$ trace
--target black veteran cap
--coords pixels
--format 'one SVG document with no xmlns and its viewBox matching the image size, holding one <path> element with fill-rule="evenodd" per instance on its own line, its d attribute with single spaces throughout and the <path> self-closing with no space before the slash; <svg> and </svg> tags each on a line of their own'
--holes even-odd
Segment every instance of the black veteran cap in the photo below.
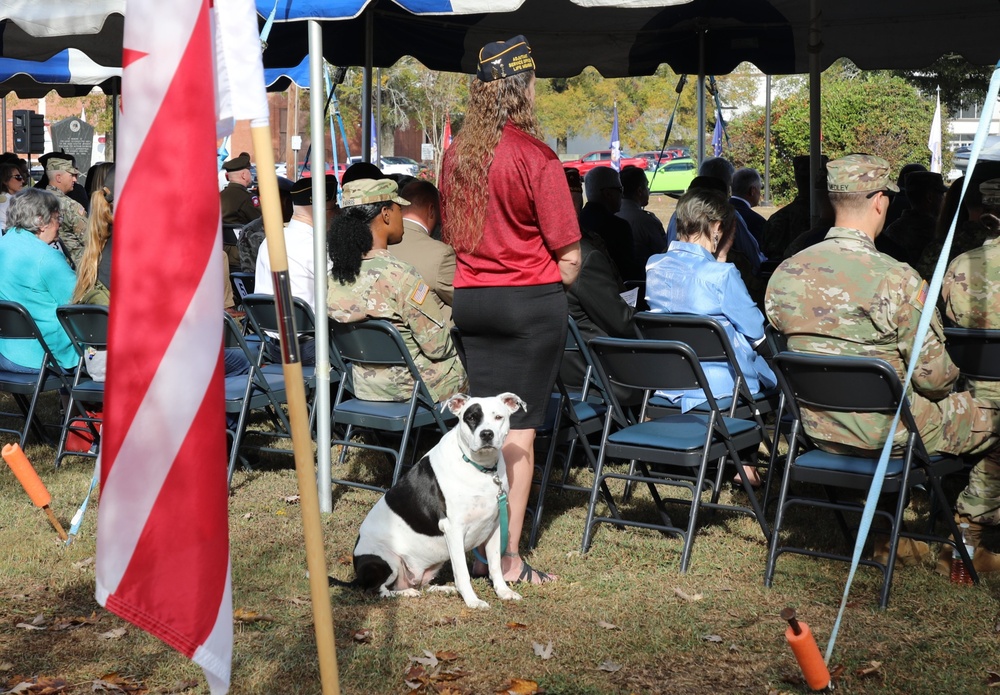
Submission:
<svg viewBox="0 0 1000 695">
<path fill-rule="evenodd" d="M 249 169 L 251 165 L 250 156 L 248 152 L 242 152 L 241 154 L 234 158 L 227 161 L 223 164 L 223 169 L 228 172 L 235 172 L 245 169 Z"/>
<path fill-rule="evenodd" d="M 293 205 L 302 206 L 312 206 L 312 177 L 303 177 L 298 180 L 291 186 L 290 193 Z M 338 187 L 336 177 L 330 173 L 325 176 L 326 186 L 326 200 L 328 201 L 336 198 Z"/>
<path fill-rule="evenodd" d="M 509 77 L 521 73 L 534 70 L 536 65 L 531 57 L 531 49 L 523 35 L 519 35 L 509 40 L 489 43 L 480 50 L 477 77 L 484 82 L 488 82 Z"/>
</svg>

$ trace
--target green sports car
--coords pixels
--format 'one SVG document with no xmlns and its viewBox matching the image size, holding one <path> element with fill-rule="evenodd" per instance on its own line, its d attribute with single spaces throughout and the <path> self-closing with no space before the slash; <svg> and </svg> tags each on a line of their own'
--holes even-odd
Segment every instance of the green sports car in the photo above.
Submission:
<svg viewBox="0 0 1000 695">
<path fill-rule="evenodd" d="M 651 194 L 680 194 L 686 191 L 690 183 L 697 174 L 697 166 L 691 158 L 679 158 L 663 162 L 657 170 L 647 169 L 646 174 Z"/>
</svg>

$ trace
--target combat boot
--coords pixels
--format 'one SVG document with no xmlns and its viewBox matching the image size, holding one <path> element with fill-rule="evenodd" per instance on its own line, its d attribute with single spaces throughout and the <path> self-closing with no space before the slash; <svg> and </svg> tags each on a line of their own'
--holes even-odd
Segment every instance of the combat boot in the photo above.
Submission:
<svg viewBox="0 0 1000 695">
<path fill-rule="evenodd" d="M 979 556 L 979 547 L 983 528 L 981 524 L 974 522 L 970 516 L 956 513 L 954 517 L 956 527 L 964 523 L 969 525 L 964 534 L 965 544 L 976 550 L 975 554 Z M 953 553 L 954 548 L 948 544 L 941 544 L 935 570 L 941 575 L 950 576 Z M 995 558 L 996 569 L 989 569 L 979 570 L 973 557 L 977 571 L 997 571 L 1000 567 L 1000 557 L 983 549 L 984 553 Z M 984 558 L 984 563 L 989 564 L 989 560 Z"/>
<path fill-rule="evenodd" d="M 909 566 L 920 565 L 929 554 L 929 547 L 927 543 L 909 538 L 900 537 L 898 542 L 896 558 L 898 564 Z M 889 555 L 889 539 L 887 535 L 878 534 L 875 539 L 872 559 L 884 565 L 888 565 Z"/>
</svg>

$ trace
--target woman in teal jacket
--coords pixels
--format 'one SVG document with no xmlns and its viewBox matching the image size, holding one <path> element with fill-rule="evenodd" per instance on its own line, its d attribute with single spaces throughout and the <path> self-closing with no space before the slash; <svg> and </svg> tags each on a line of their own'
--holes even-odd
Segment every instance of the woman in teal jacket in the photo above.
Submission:
<svg viewBox="0 0 1000 695">
<path fill-rule="evenodd" d="M 76 354 L 68 337 L 58 321 L 55 312 L 57 306 L 69 304 L 77 278 L 63 253 L 50 245 L 57 237 L 60 223 L 59 202 L 53 193 L 35 188 L 25 188 L 11 198 L 7 217 L 8 229 L 0 240 L 0 300 L 16 302 L 22 305 L 35 321 L 44 340 L 59 365 L 68 370 L 75 367 L 77 360 Z M 41 348 L 35 341 L 15 339 L 0 339 L 0 370 L 27 373 L 39 372 L 44 355 Z"/>
</svg>

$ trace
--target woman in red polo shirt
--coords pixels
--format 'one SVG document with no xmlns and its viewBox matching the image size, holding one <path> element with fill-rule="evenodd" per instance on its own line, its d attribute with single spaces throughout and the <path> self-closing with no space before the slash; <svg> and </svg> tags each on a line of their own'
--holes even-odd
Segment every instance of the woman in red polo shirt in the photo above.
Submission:
<svg viewBox="0 0 1000 695">
<path fill-rule="evenodd" d="M 509 543 L 503 558 L 504 577 L 510 581 L 542 583 L 553 577 L 533 569 L 519 556 L 518 547 L 533 474 L 535 429 L 543 424 L 565 344 L 568 311 L 564 288 L 575 280 L 580 265 L 579 227 L 563 169 L 555 153 L 537 137 L 538 126 L 534 111 L 534 63 L 523 35 L 507 41 L 488 44 L 480 52 L 479 70 L 472 84 L 463 128 L 446 153 L 443 164 L 441 194 L 444 239 L 456 249 L 457 263 L 454 285 L 453 319 L 461 333 L 473 396 L 490 396 L 510 390 L 527 402 L 527 412 L 515 412 L 503 451 L 510 485 Z"/>
</svg>

